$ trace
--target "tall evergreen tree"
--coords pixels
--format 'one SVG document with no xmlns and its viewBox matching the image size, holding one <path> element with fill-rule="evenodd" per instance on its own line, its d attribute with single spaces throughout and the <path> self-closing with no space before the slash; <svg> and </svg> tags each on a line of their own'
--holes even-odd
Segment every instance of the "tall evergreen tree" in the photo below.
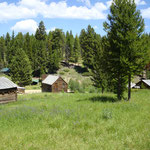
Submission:
<svg viewBox="0 0 150 150">
<path fill-rule="evenodd" d="M 105 56 L 105 44 L 106 40 L 104 36 L 101 40 L 101 38 L 98 34 L 97 36 L 97 41 L 99 41 L 95 50 L 94 57 L 93 55 L 94 59 L 93 64 L 93 69 L 91 70 L 92 72 L 92 81 L 94 82 L 94 86 L 98 87 L 96 88 L 100 88 L 102 89 L 102 93 L 103 93 L 105 89 L 109 89 L 107 88 L 109 77 L 108 79 L 108 74 L 106 68 L 106 64 L 107 64 L 106 60 L 107 60 Z M 110 89 L 110 86 L 109 87 Z"/>
<path fill-rule="evenodd" d="M 0 37 L 0 60 L 1 66 L 6 66 L 6 53 L 7 47 L 6 49 L 4 37 Z"/>
<path fill-rule="evenodd" d="M 7 33 L 5 39 L 5 45 L 7 50 L 6 53 L 6 59 L 8 62 L 9 57 L 8 59 L 9 53 L 9 51 L 11 47 L 11 38 L 8 32 Z"/>
<path fill-rule="evenodd" d="M 66 33 L 66 38 L 65 51 L 65 60 L 68 64 L 69 61 L 70 53 L 70 45 L 69 47 L 70 43 L 70 35 L 68 31 Z"/>
<path fill-rule="evenodd" d="M 32 78 L 32 71 L 29 59 L 28 58 L 23 49 L 19 48 L 17 48 L 16 51 L 15 55 L 12 58 L 11 64 L 8 66 L 10 67 L 12 80 L 16 83 L 21 86 L 29 85 L 31 83 L 32 79 L 31 76 Z"/>
<path fill-rule="evenodd" d="M 110 45 L 109 53 L 108 57 L 110 58 L 110 63 L 108 64 L 112 65 L 109 68 L 113 77 L 114 80 L 114 84 L 118 98 L 118 99 L 122 99 L 124 91 L 125 91 L 127 82 L 128 82 L 128 99 L 132 98 L 131 97 L 131 78 L 140 71 L 144 64 L 144 59 L 145 49 L 142 48 L 141 44 L 141 36 L 144 30 L 144 21 L 141 16 L 139 11 L 137 10 L 136 9 L 136 5 L 134 1 L 135 0 L 113 0 L 113 2 L 110 8 L 110 10 L 111 14 L 108 15 L 108 19 L 109 23 L 105 22 L 104 27 L 107 33 L 108 38 Z"/>
<path fill-rule="evenodd" d="M 39 24 L 39 26 L 37 30 L 36 31 L 35 36 L 37 40 L 36 42 L 37 56 L 38 58 L 37 59 L 38 67 L 40 69 L 38 69 L 40 77 L 43 73 L 47 72 L 46 71 L 46 62 L 47 64 L 46 59 L 46 37 L 47 37 L 46 33 L 46 29 L 44 25 L 44 23 L 42 20 Z"/>
<path fill-rule="evenodd" d="M 81 31 L 80 38 L 81 45 L 82 51 L 83 64 L 87 67 L 91 69 L 93 69 L 93 60 L 94 50 L 96 49 L 97 45 L 96 33 L 95 32 L 93 28 L 89 25 L 86 31 L 84 30 Z"/>
<path fill-rule="evenodd" d="M 30 37 L 29 32 L 25 34 L 24 39 L 24 44 L 23 48 L 25 51 L 30 61 L 34 60 L 33 59 L 32 56 L 33 58 L 32 54 L 33 56 L 32 49 L 32 42 Z"/>
<path fill-rule="evenodd" d="M 36 31 L 35 36 L 37 40 L 45 40 L 46 38 L 46 29 L 43 21 L 42 20 L 39 24 L 38 29 Z"/>
<path fill-rule="evenodd" d="M 63 59 L 63 54 L 65 46 L 64 34 L 61 29 L 56 29 L 56 30 L 52 32 L 52 41 L 51 39 L 52 46 L 53 60 L 54 60 L 53 62 L 55 67 L 54 72 L 56 72 L 59 68 L 60 61 Z"/>
<path fill-rule="evenodd" d="M 77 63 L 79 59 L 80 55 L 80 45 L 78 36 L 76 35 L 74 42 L 73 53 L 73 62 Z"/>
</svg>

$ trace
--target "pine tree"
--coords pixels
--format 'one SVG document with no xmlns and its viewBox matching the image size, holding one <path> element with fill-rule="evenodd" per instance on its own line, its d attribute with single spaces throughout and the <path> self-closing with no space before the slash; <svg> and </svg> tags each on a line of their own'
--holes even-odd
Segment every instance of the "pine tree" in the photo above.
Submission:
<svg viewBox="0 0 150 150">
<path fill-rule="evenodd" d="M 6 53 L 6 59 L 8 63 L 8 61 L 9 57 L 8 59 L 9 53 L 9 51 L 11 47 L 11 38 L 8 32 L 7 33 L 5 39 L 5 45 L 7 50 Z"/>
<path fill-rule="evenodd" d="M 80 45 L 78 36 L 76 35 L 74 43 L 73 52 L 73 62 L 76 63 L 77 63 L 80 55 Z"/>
<path fill-rule="evenodd" d="M 56 30 L 52 32 L 52 41 L 51 39 L 52 46 L 53 60 L 54 58 L 53 64 L 55 69 L 54 70 L 55 73 L 59 68 L 60 61 L 63 59 L 63 54 L 65 46 L 64 33 L 61 31 L 63 30 L 57 29 Z"/>
<path fill-rule="evenodd" d="M 71 30 L 70 32 L 70 40 L 69 45 L 70 53 L 69 60 L 70 62 L 74 62 L 74 57 L 73 59 L 74 55 L 74 51 L 73 49 L 74 43 L 74 38 Z"/>
<path fill-rule="evenodd" d="M 11 64 L 9 65 L 11 73 L 11 76 L 12 80 L 20 86 L 30 85 L 29 84 L 31 83 L 32 79 L 31 76 L 32 78 L 32 71 L 29 59 L 28 58 L 23 49 L 19 48 L 17 48 L 16 51 L 15 55 L 12 58 Z"/>
<path fill-rule="evenodd" d="M 88 68 L 93 69 L 93 60 L 94 50 L 96 49 L 97 45 L 96 34 L 93 28 L 89 25 L 86 31 L 82 30 L 80 36 L 81 45 L 82 51 L 83 64 Z"/>
<path fill-rule="evenodd" d="M 144 21 L 141 16 L 139 11 L 137 10 L 136 9 L 136 5 L 133 0 L 113 0 L 113 2 L 110 9 L 111 14 L 108 15 L 108 17 L 109 23 L 105 22 L 104 25 L 105 30 L 106 30 L 110 46 L 109 53 L 108 57 L 110 58 L 109 68 L 113 77 L 114 83 L 114 87 L 115 87 L 118 99 L 122 99 L 124 91 L 126 90 L 127 83 L 128 81 L 128 99 L 130 99 L 131 87 L 131 79 L 134 75 L 140 71 L 144 64 L 144 59 L 145 49 L 142 48 L 141 44 L 141 36 L 144 30 Z"/>
<path fill-rule="evenodd" d="M 70 43 L 70 35 L 68 31 L 66 33 L 66 38 L 65 51 L 65 60 L 68 64 L 69 61 L 70 53 L 70 45 L 69 47 Z"/>
<path fill-rule="evenodd" d="M 0 60 L 1 66 L 6 66 L 7 62 L 6 61 L 6 53 L 7 49 L 5 45 L 5 41 L 4 37 L 0 37 L 0 58 L 1 62 Z"/>
<path fill-rule="evenodd" d="M 47 63 L 46 65 L 47 61 L 46 63 L 46 52 L 47 54 L 46 49 L 46 37 L 47 37 L 46 33 L 46 29 L 44 25 L 44 23 L 42 20 L 39 24 L 39 26 L 37 30 L 36 29 L 35 38 L 37 39 L 36 43 L 37 61 L 38 67 L 37 71 L 39 71 L 39 75 L 40 77 L 43 73 L 47 72 L 46 67 Z"/>
<path fill-rule="evenodd" d="M 32 43 L 29 33 L 29 31 L 26 35 L 25 33 L 24 39 L 24 43 L 23 48 L 25 51 L 25 52 L 27 55 L 30 61 L 31 63 L 33 59 L 32 56 L 33 58 L 32 54 L 33 56 L 32 49 Z"/>
<path fill-rule="evenodd" d="M 105 38 L 100 39 L 102 38 L 98 35 L 97 36 L 97 42 L 98 40 L 97 46 L 95 50 L 94 57 L 93 55 L 94 59 L 93 64 L 93 69 L 91 70 L 92 72 L 92 81 L 94 82 L 94 86 L 98 88 L 101 88 L 102 89 L 102 93 L 104 93 L 104 90 L 108 89 L 107 88 L 108 82 L 108 78 L 109 80 L 106 68 L 106 64 L 107 64 L 104 51 L 105 51 L 105 43 L 104 45 L 105 41 L 106 43 Z"/>
<path fill-rule="evenodd" d="M 44 25 L 44 23 L 42 20 L 39 24 L 38 29 L 36 31 L 35 36 L 37 40 L 46 40 L 46 29 Z"/>
</svg>

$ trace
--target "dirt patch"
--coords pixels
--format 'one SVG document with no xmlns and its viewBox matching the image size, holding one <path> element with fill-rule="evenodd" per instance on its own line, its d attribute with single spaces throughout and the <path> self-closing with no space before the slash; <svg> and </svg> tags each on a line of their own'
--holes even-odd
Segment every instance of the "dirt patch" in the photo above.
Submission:
<svg viewBox="0 0 150 150">
<path fill-rule="evenodd" d="M 25 94 L 30 94 L 37 93 L 41 93 L 41 90 L 25 90 Z"/>
</svg>

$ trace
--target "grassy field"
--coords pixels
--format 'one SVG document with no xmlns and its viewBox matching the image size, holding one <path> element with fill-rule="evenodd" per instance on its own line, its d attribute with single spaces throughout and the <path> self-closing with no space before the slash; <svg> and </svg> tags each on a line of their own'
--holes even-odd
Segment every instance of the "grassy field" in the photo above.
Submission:
<svg viewBox="0 0 150 150">
<path fill-rule="evenodd" d="M 19 95 L 17 102 L 1 105 L 0 106 L 0 150 L 150 150 L 150 90 L 140 90 L 132 92 L 132 98 L 131 102 L 120 101 L 120 102 L 116 101 L 115 96 L 108 93 L 102 96 L 98 94 L 67 94 L 63 93 L 55 94 L 41 93 L 43 94 Z"/>
</svg>

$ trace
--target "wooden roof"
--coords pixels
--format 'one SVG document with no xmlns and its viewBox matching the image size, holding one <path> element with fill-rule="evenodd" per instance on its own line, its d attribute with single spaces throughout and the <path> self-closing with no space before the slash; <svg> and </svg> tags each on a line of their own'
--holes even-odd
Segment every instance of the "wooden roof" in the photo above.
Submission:
<svg viewBox="0 0 150 150">
<path fill-rule="evenodd" d="M 13 88 L 17 88 L 17 85 L 7 78 L 5 77 L 0 77 L 0 90 Z"/>
<path fill-rule="evenodd" d="M 61 77 L 59 76 L 49 75 L 41 82 L 44 84 L 52 85 Z"/>
<path fill-rule="evenodd" d="M 150 80 L 142 80 L 143 82 L 149 86 L 150 86 Z"/>
</svg>

